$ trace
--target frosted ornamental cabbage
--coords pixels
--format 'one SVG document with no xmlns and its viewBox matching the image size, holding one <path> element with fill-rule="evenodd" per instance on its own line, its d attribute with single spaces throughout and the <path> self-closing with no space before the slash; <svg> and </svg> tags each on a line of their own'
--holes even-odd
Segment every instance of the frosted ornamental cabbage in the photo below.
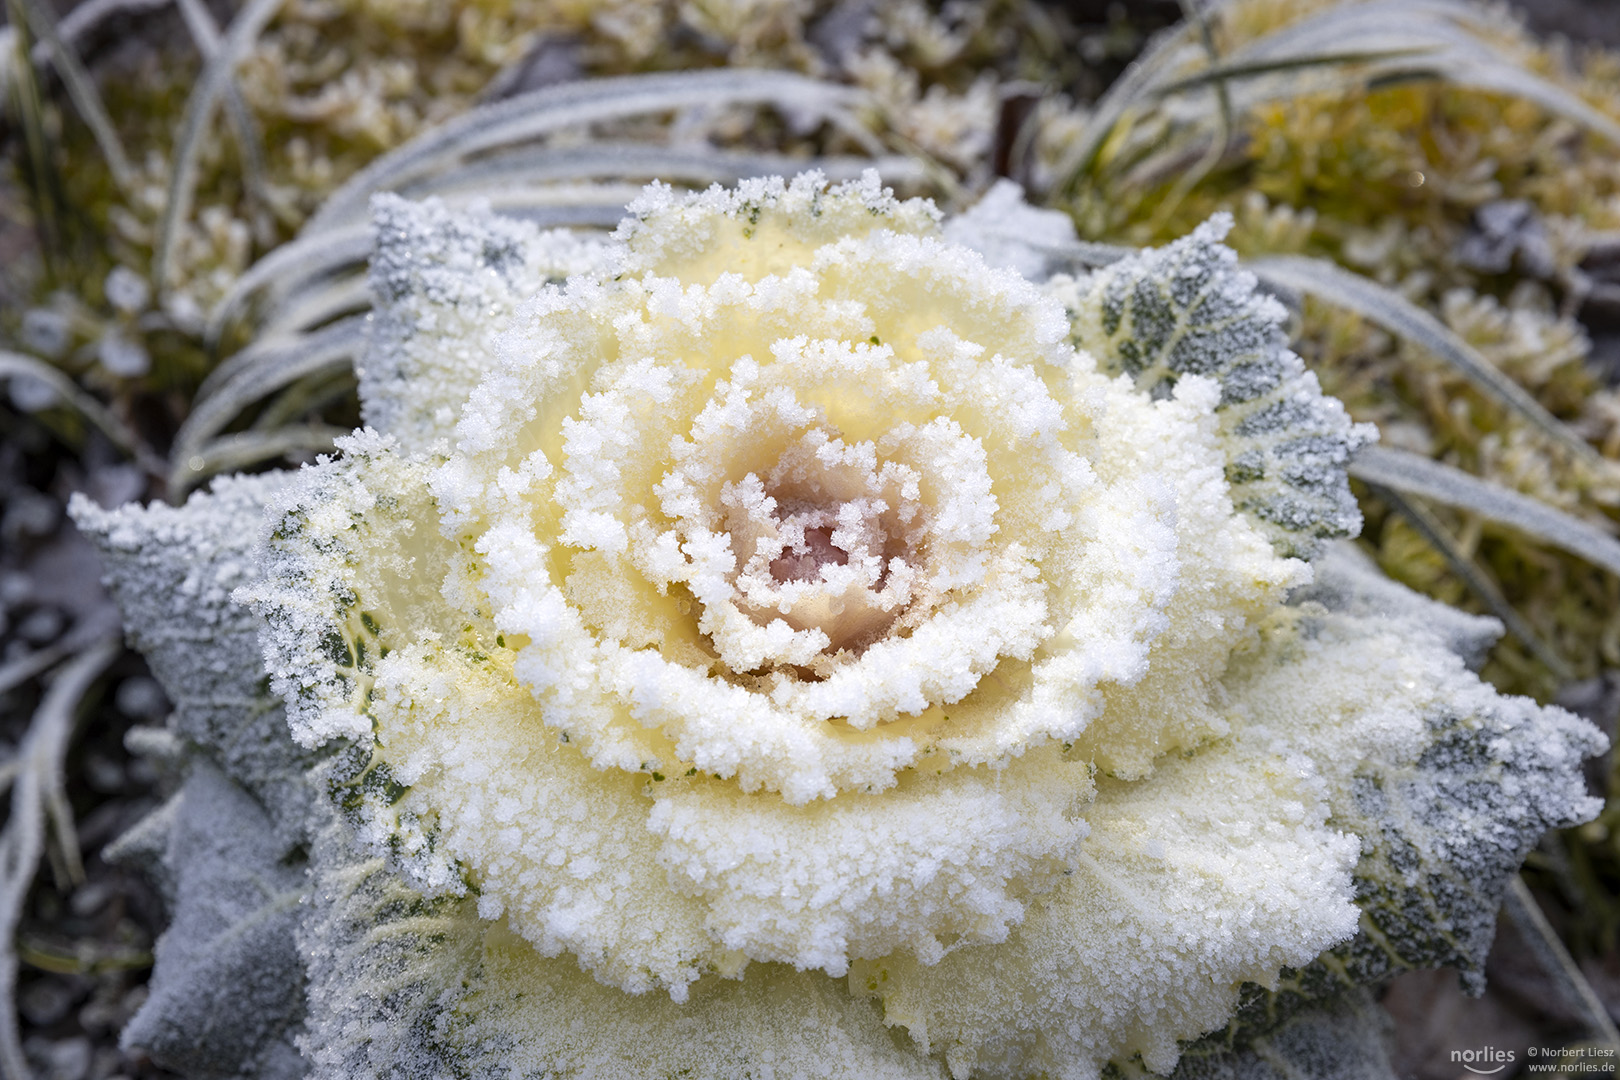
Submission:
<svg viewBox="0 0 1620 1080">
<path fill-rule="evenodd" d="M 253 795 L 290 852 L 306 844 L 312 904 L 297 920 L 298 950 L 260 980 L 307 979 L 306 1009 L 251 1052 L 296 1042 L 316 1075 L 696 1076 L 1095 1077 L 1112 1061 L 1169 1073 L 1192 1041 L 1227 1024 L 1264 987 L 1309 985 L 1325 969 L 1369 982 L 1406 963 L 1478 964 L 1502 881 L 1542 829 L 1591 815 L 1576 766 L 1601 740 L 1568 714 L 1493 694 L 1462 663 L 1490 625 L 1425 606 L 1321 547 L 1359 525 L 1342 468 L 1365 437 L 1282 345 L 1279 310 L 1219 245 L 1219 224 L 1086 277 L 1031 280 L 947 239 L 930 203 L 896 201 L 874 178 L 830 189 L 814 174 L 685 196 L 654 185 L 606 244 L 380 198 L 373 285 L 380 304 L 361 387 L 367 423 L 333 459 L 293 476 L 227 481 L 179 509 L 78 510 L 201 755 Z M 260 670 L 239 655 L 253 618 L 224 599 L 230 590 L 264 620 L 265 667 L 292 739 L 264 731 L 264 707 L 246 707 L 234 732 L 163 631 L 203 611 L 235 651 L 215 657 L 252 699 Z M 1003 188 L 950 233 L 965 239 L 1018 228 L 1031 212 Z M 188 1009 L 175 962 L 166 1006 L 131 1025 L 150 1046 Z M 263 547 L 242 537 L 264 507 Z"/>
</svg>

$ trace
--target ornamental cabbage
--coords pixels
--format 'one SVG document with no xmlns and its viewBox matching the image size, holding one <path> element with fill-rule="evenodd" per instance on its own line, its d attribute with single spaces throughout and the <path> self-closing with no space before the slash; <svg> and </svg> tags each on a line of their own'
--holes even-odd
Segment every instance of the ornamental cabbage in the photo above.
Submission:
<svg viewBox="0 0 1620 1080">
<path fill-rule="evenodd" d="M 1352 424 L 1283 343 L 1281 310 L 1219 244 L 1223 223 L 1082 277 L 1046 276 L 1028 232 L 1060 228 L 1003 189 L 949 227 L 927 201 L 896 201 L 874 177 L 833 188 L 812 173 L 683 196 L 654 184 L 606 242 L 379 196 L 371 348 L 360 376 L 366 426 L 313 469 L 220 482 L 182 508 L 75 509 L 103 551 L 132 630 L 179 705 L 175 728 L 195 749 L 179 808 L 143 842 L 186 888 L 228 897 L 173 928 L 160 947 L 153 997 L 125 1037 L 190 1071 L 312 1076 L 1096 1077 L 1111 1064 L 1162 1072 L 1258 1044 L 1318 1001 L 1411 964 L 1479 965 L 1503 882 L 1541 830 L 1590 817 L 1577 766 L 1602 740 L 1569 713 L 1495 695 L 1463 663 L 1494 627 L 1406 595 L 1325 542 L 1360 526 L 1343 468 L 1371 432 Z M 289 927 L 280 939 L 221 932 L 245 911 L 233 851 L 284 890 L 262 898 Z M 271 1019 L 210 1043 L 208 985 L 230 974 Z M 305 867 L 308 903 L 287 909 L 288 867 Z"/>
</svg>

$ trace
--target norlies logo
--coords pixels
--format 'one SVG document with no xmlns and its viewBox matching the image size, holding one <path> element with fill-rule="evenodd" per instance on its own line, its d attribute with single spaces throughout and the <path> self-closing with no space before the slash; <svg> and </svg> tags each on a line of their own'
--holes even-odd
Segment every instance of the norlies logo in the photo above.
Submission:
<svg viewBox="0 0 1620 1080">
<path fill-rule="evenodd" d="M 1488 1046 L 1479 1049 L 1453 1050 L 1450 1055 L 1452 1062 L 1462 1064 L 1465 1069 L 1479 1075 L 1494 1075 L 1501 1072 L 1516 1060 L 1516 1052 L 1509 1050 L 1501 1050 Z"/>
</svg>

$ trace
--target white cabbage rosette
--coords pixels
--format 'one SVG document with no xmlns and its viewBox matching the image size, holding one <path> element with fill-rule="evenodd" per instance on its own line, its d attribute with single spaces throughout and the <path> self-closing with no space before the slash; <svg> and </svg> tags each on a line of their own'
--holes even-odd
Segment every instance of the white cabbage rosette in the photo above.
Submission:
<svg viewBox="0 0 1620 1080">
<path fill-rule="evenodd" d="M 314 772 L 343 819 L 311 830 L 316 902 L 301 929 L 311 1001 L 304 1047 L 322 1075 L 699 1076 L 1095 1077 L 1112 1060 L 1169 1072 L 1187 1042 L 1230 1021 L 1242 995 L 1353 937 L 1370 895 L 1429 888 L 1424 874 L 1381 878 L 1386 809 L 1443 802 L 1423 768 L 1474 767 L 1433 756 L 1454 735 L 1545 781 L 1546 795 L 1487 799 L 1496 860 L 1534 829 L 1592 812 L 1572 777 L 1595 737 L 1566 715 L 1496 698 L 1452 654 L 1461 619 L 1426 628 L 1357 590 L 1289 607 L 1318 539 L 1355 528 L 1342 465 L 1363 436 L 1278 342 L 1276 305 L 1258 298 L 1210 231 L 1090 277 L 1035 284 L 943 239 L 931 204 L 895 201 L 873 178 L 830 189 L 815 174 L 683 197 L 653 186 L 609 244 L 594 246 L 382 199 L 373 284 L 382 306 L 361 388 L 370 427 L 291 482 L 198 497 L 198 508 L 270 502 L 263 564 L 239 596 L 267 621 L 266 665 L 298 743 L 327 755 Z M 1412 841 L 1449 874 L 1471 857 L 1472 825 Z M 80 522 L 116 552 L 118 522 L 80 507 Z M 355 833 L 387 866 L 345 855 Z"/>
</svg>

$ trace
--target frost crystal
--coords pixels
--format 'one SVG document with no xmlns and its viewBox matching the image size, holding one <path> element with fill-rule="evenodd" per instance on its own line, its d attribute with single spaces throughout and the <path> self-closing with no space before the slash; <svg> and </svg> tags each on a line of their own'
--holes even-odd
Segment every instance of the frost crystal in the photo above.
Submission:
<svg viewBox="0 0 1620 1080">
<path fill-rule="evenodd" d="M 182 799 L 259 802 L 275 825 L 259 840 L 237 834 L 233 809 L 208 845 L 172 810 L 127 846 L 162 850 L 181 897 L 149 1007 L 128 1037 L 154 1047 L 206 1005 L 171 990 L 198 968 L 193 945 L 269 898 L 240 895 L 211 852 L 240 844 L 246 866 L 291 851 L 265 879 L 280 881 L 307 852 L 294 963 L 264 944 L 265 979 L 307 989 L 298 1044 L 315 1077 L 497 1076 L 1097 1077 L 1110 1065 L 1173 1069 L 1248 1076 L 1254 1052 L 1307 1054 L 1362 1013 L 1351 988 L 1403 965 L 1474 958 L 1505 878 L 1541 829 L 1590 816 L 1577 765 L 1601 740 L 1568 714 L 1496 696 L 1460 662 L 1492 629 L 1475 619 L 1414 617 L 1404 591 L 1324 558 L 1320 576 L 1296 557 L 1357 526 L 1342 464 L 1363 438 L 1281 344 L 1277 310 L 1233 264 L 1214 227 L 1081 280 L 1020 277 L 1020 233 L 1046 228 L 1009 194 L 952 233 L 927 202 L 898 202 L 872 177 L 834 188 L 812 174 L 684 196 L 654 185 L 610 243 L 593 245 L 442 207 L 381 198 L 372 282 L 381 304 L 360 388 L 367 422 L 332 459 L 290 478 L 222 482 L 181 509 L 74 510 L 103 551 L 131 628 L 181 707 L 177 725 L 201 759 Z M 271 1076 L 294 1020 L 202 1038 L 193 1070 Z M 231 589 L 264 620 L 264 669 L 245 647 L 252 617 L 226 600 Z M 239 948 L 219 951 L 213 981 L 251 962 Z M 263 550 L 250 558 L 244 534 L 263 514 Z M 196 916 L 187 889 L 228 899 Z"/>
<path fill-rule="evenodd" d="M 495 342 L 515 306 L 550 282 L 602 266 L 605 246 L 563 230 L 543 232 L 530 225 L 483 211 L 452 213 L 434 199 L 417 205 L 385 193 L 373 199 L 375 246 L 368 279 L 377 304 L 369 347 L 359 370 L 366 423 L 390 432 L 403 442 L 424 447 L 451 430 L 459 407 L 482 374 Z"/>
</svg>

